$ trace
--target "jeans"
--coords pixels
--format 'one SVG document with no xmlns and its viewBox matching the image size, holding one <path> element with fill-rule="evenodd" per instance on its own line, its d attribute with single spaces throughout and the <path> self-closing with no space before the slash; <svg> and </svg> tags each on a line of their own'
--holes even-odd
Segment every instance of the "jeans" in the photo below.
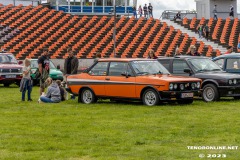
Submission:
<svg viewBox="0 0 240 160">
<path fill-rule="evenodd" d="M 40 100 L 45 103 L 55 103 L 49 98 L 44 96 L 40 96 Z"/>
<path fill-rule="evenodd" d="M 199 38 L 202 38 L 202 31 L 199 31 Z"/>
<path fill-rule="evenodd" d="M 27 95 L 28 93 L 28 100 L 31 100 L 31 93 L 32 89 L 31 80 L 27 80 L 23 89 L 22 94 L 22 98 L 23 102 L 25 99 L 25 95 L 26 91 L 28 91 Z"/>
</svg>

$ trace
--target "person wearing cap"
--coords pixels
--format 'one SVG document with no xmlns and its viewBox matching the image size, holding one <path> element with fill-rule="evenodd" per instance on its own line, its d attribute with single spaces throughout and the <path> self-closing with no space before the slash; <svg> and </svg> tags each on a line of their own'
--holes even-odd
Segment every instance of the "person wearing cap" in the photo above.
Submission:
<svg viewBox="0 0 240 160">
<path fill-rule="evenodd" d="M 70 47 L 69 49 L 68 47 L 67 52 L 68 56 L 65 60 L 64 65 L 64 76 L 72 74 L 77 74 L 78 68 L 79 63 L 77 57 L 75 57 L 73 52 Z"/>
<path fill-rule="evenodd" d="M 190 51 L 185 55 L 194 56 L 201 56 L 201 54 L 200 53 L 196 51 L 196 47 L 193 45 L 190 46 Z"/>
<path fill-rule="evenodd" d="M 39 89 L 40 94 L 40 96 L 47 86 L 45 83 L 46 79 L 49 77 L 50 67 L 50 62 L 48 54 L 48 50 L 49 49 L 45 48 L 44 47 L 42 55 L 38 58 L 38 69 L 41 76 L 40 77 L 40 91 Z"/>
</svg>

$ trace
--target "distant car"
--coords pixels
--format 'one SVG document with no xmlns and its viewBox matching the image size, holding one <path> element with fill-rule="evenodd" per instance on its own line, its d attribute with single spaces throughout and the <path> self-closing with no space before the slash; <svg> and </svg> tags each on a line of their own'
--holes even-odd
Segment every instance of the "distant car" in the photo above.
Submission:
<svg viewBox="0 0 240 160">
<path fill-rule="evenodd" d="M 225 54 L 214 58 L 213 61 L 218 65 L 225 71 L 231 73 L 233 73 L 240 74 L 240 53 L 234 53 L 230 54 Z"/>
<path fill-rule="evenodd" d="M 198 93 L 201 85 L 201 80 L 196 78 L 188 78 L 176 76 L 172 76 L 157 60 L 141 59 L 118 59 L 110 58 L 108 59 L 100 59 L 87 69 L 80 74 L 75 75 L 71 75 L 67 77 L 67 81 L 68 91 L 73 94 L 78 96 L 78 101 L 87 104 L 91 103 L 96 102 L 98 98 L 104 99 L 119 100 L 140 100 L 146 105 L 150 106 L 159 104 L 162 101 L 176 100 L 182 104 L 189 104 L 193 102 L 193 98 L 194 94 Z"/>
<path fill-rule="evenodd" d="M 0 84 L 2 84 L 6 87 L 7 87 L 11 84 L 15 83 L 15 84 L 19 85 L 22 78 L 22 66 L 18 64 L 18 62 L 15 57 L 12 53 L 0 53 Z"/>
<path fill-rule="evenodd" d="M 240 75 L 229 73 L 227 73 L 224 71 L 215 63 L 210 59 L 206 57 L 188 56 L 181 56 L 177 57 L 167 57 L 158 59 L 159 62 L 168 69 L 171 74 L 175 75 L 188 76 L 202 79 L 202 95 L 201 95 L 204 101 L 208 102 L 212 101 L 216 101 L 220 99 L 220 97 L 233 97 L 236 99 L 240 99 Z"/>
<path fill-rule="evenodd" d="M 60 70 L 60 66 L 55 67 L 55 66 L 51 60 L 50 61 L 50 71 L 49 76 L 54 80 L 63 80 L 63 74 Z M 35 74 L 38 67 L 38 63 L 37 61 L 39 60 L 35 59 L 31 59 L 31 73 L 32 71 L 31 77 L 34 83 L 34 84 L 38 84 L 39 83 L 39 79 L 37 79 L 35 78 L 36 74 Z"/>
</svg>

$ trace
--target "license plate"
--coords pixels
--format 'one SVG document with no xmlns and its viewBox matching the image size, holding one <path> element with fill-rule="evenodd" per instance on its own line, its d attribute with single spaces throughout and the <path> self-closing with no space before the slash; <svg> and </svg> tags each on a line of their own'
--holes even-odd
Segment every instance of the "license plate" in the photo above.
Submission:
<svg viewBox="0 0 240 160">
<path fill-rule="evenodd" d="M 193 93 L 182 93 L 181 96 L 181 98 L 192 98 L 193 97 Z"/>
<path fill-rule="evenodd" d="M 5 78 L 16 78 L 16 75 L 6 75 Z"/>
</svg>

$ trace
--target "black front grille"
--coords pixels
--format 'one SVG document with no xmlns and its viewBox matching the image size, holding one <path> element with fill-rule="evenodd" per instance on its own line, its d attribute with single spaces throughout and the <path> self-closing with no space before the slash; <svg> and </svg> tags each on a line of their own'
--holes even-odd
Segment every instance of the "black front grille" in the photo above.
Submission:
<svg viewBox="0 0 240 160">
<path fill-rule="evenodd" d="M 2 72 L 5 73 L 9 73 L 10 71 L 10 69 L 2 69 Z"/>
<path fill-rule="evenodd" d="M 19 73 L 20 71 L 20 69 L 2 69 L 2 73 Z"/>
</svg>

